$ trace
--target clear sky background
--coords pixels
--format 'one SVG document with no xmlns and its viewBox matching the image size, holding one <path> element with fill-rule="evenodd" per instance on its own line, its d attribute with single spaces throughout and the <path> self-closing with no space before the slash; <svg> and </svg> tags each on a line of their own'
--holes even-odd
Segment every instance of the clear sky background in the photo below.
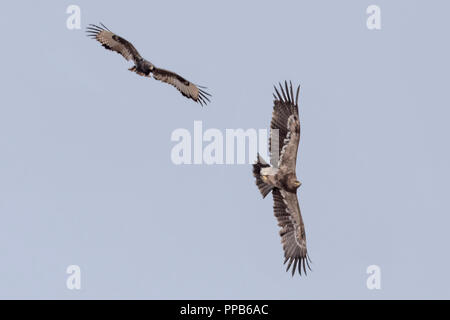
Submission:
<svg viewBox="0 0 450 320">
<path fill-rule="evenodd" d="M 1 4 L 0 21 L 2 41 L 0 87 L 0 298 L 117 299 L 205 298 L 330 299 L 450 298 L 449 224 L 450 132 L 448 15 L 450 4 L 444 1 L 155 1 L 8 1 Z M 286 79 L 302 85 L 299 110 L 303 130 L 296 173 L 304 184 L 298 191 L 314 270 L 306 277 L 292 277 L 283 270 L 283 255 L 270 196 L 263 201 L 254 183 L 250 165 L 174 165 L 170 159 L 172 131 L 177 128 L 193 129 L 193 121 L 202 119 L 204 128 L 267 128 L 272 113 L 272 85 Z M 173 87 L 129 73 L 130 63 L 85 36 L 84 27 L 102 20 L 111 30 L 133 42 L 142 55 L 157 65 L 177 72 L 196 83 L 207 86 L 214 97 L 206 109 L 182 97 Z M 72 3 L 81 6 L 82 31 L 66 29 L 66 7 Z M 368 31 L 366 8 L 373 3 L 381 6 L 382 30 Z M 66 289 L 66 267 L 73 264 L 81 266 L 81 291 Z M 381 267 L 381 290 L 366 289 L 366 267 L 375 264 Z"/>
</svg>

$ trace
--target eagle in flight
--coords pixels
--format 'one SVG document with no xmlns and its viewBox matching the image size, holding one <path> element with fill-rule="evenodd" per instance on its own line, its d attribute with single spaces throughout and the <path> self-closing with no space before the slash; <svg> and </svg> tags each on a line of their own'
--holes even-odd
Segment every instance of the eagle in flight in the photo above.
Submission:
<svg viewBox="0 0 450 320">
<path fill-rule="evenodd" d="M 210 102 L 209 98 L 211 95 L 202 89 L 206 87 L 197 86 L 175 73 L 170 71 L 158 68 L 150 62 L 144 59 L 130 42 L 110 31 L 107 27 L 100 23 L 101 26 L 91 24 L 88 26 L 86 31 L 91 38 L 95 39 L 103 45 L 106 49 L 114 51 L 120 54 L 128 61 L 132 59 L 135 65 L 128 70 L 135 72 L 139 75 L 148 77 L 152 74 L 155 79 L 172 85 L 180 91 L 182 95 L 199 103 L 203 106 Z"/>
<path fill-rule="evenodd" d="M 285 265 L 288 261 L 287 272 L 293 263 L 292 276 L 296 273 L 297 265 L 300 276 L 303 270 L 306 276 L 307 267 L 311 271 L 309 264 L 310 260 L 307 253 L 305 229 L 297 197 L 297 189 L 301 185 L 296 176 L 296 164 L 297 152 L 300 139 L 300 125 L 298 111 L 298 99 L 300 86 L 297 88 L 295 98 L 291 82 L 289 86 L 286 81 L 283 87 L 280 83 L 280 91 L 275 87 L 273 114 L 272 114 L 270 139 L 269 143 L 270 157 L 270 164 L 266 163 L 258 153 L 256 162 L 253 166 L 253 174 L 256 179 L 256 184 L 264 199 L 272 191 L 274 203 L 274 214 L 277 219 L 280 230 L 281 241 L 284 251 Z"/>
</svg>

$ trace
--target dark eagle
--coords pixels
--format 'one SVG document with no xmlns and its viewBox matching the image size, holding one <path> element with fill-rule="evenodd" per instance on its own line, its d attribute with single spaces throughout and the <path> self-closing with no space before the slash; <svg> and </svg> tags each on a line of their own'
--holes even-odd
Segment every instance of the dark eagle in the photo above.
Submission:
<svg viewBox="0 0 450 320">
<path fill-rule="evenodd" d="M 107 27 L 100 23 L 101 27 L 91 24 L 87 28 L 88 35 L 102 44 L 106 49 L 114 51 L 122 55 L 127 61 L 132 60 L 134 61 L 134 66 L 128 70 L 135 72 L 139 75 L 149 77 L 152 75 L 156 79 L 172 85 L 180 91 L 182 95 L 195 101 L 200 103 L 200 105 L 206 104 L 211 101 L 209 100 L 210 94 L 201 89 L 207 89 L 203 87 L 194 85 L 194 84 L 173 72 L 155 67 L 152 63 L 144 59 L 130 42 L 110 31 Z"/>
<path fill-rule="evenodd" d="M 273 115 L 272 115 L 269 147 L 271 159 L 271 165 L 265 162 L 259 154 L 256 162 L 253 166 L 253 174 L 256 179 L 256 184 L 264 199 L 271 191 L 274 199 L 274 214 L 277 219 L 280 230 L 281 241 L 283 246 L 285 259 L 284 263 L 288 262 L 286 271 L 288 271 L 293 263 L 292 274 L 293 276 L 297 268 L 300 276 L 303 270 L 306 275 L 306 268 L 310 269 L 307 251 L 304 225 L 300 210 L 296 190 L 301 185 L 296 176 L 296 164 L 297 152 L 300 139 L 300 125 L 298 111 L 298 99 L 300 86 L 297 88 L 295 100 L 291 82 L 289 89 L 286 81 L 284 87 L 280 83 L 280 91 L 275 87 Z"/>
</svg>

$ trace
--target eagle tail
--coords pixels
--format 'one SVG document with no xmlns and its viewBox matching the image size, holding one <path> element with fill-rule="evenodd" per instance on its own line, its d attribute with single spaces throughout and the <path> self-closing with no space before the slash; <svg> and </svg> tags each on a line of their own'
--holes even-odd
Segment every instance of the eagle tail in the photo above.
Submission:
<svg viewBox="0 0 450 320">
<path fill-rule="evenodd" d="M 128 69 L 128 70 L 132 72 L 134 72 L 139 75 L 142 76 L 146 77 L 150 77 L 150 74 L 146 75 L 145 73 L 138 71 L 136 66 L 134 66 Z"/>
<path fill-rule="evenodd" d="M 264 161 L 264 160 L 258 153 L 257 158 L 257 160 L 255 164 L 253 164 L 253 174 L 256 179 L 256 184 L 261 193 L 264 199 L 267 195 L 267 194 L 271 192 L 273 188 L 273 186 L 266 183 L 262 180 L 261 173 L 261 169 L 263 168 L 270 167 L 270 165 Z"/>
</svg>

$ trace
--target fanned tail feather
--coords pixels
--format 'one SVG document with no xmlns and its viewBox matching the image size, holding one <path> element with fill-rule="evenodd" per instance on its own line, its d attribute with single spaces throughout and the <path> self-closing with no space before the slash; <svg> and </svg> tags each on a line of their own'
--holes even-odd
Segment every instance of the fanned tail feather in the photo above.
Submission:
<svg viewBox="0 0 450 320">
<path fill-rule="evenodd" d="M 258 153 L 257 157 L 257 161 L 253 166 L 253 174 L 256 179 L 256 184 L 261 193 L 264 199 L 272 190 L 273 188 L 274 187 L 264 182 L 261 177 L 261 169 L 263 168 L 270 167 L 270 165 L 264 161 L 264 160 Z"/>
</svg>

